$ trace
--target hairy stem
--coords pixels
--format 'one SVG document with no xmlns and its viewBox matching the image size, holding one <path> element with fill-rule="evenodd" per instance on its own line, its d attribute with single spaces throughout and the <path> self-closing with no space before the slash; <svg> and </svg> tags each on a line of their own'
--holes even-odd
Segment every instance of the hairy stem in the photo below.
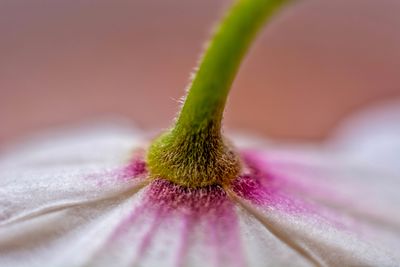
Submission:
<svg viewBox="0 0 400 267">
<path fill-rule="evenodd" d="M 185 186 L 196 187 L 227 183 L 240 173 L 240 160 L 229 143 L 223 137 L 221 131 L 221 123 L 224 109 L 230 88 L 241 62 L 251 43 L 264 22 L 280 7 L 291 0 L 237 0 L 222 21 L 208 46 L 202 59 L 197 72 L 190 86 L 183 106 L 173 128 L 153 141 L 147 156 L 151 176 L 164 178 Z"/>
</svg>

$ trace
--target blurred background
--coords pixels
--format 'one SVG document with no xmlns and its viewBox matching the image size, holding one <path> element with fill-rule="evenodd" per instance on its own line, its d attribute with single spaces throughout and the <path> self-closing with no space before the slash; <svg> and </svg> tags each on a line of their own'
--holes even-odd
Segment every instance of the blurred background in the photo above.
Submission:
<svg viewBox="0 0 400 267">
<path fill-rule="evenodd" d="M 178 109 L 177 99 L 182 96 L 189 77 L 215 22 L 230 4 L 229 0 L 132 0 L 94 1 L 46 0 L 3 0 L 0 4 L 0 147 L 45 129 L 97 119 L 111 115 L 127 117 L 144 129 L 153 130 L 168 126 Z M 241 129 L 280 139 L 323 140 L 346 115 L 367 106 L 400 98 L 400 0 L 304 0 L 296 3 L 279 15 L 263 32 L 246 59 L 235 82 L 226 113 L 225 126 L 230 129 Z"/>
</svg>

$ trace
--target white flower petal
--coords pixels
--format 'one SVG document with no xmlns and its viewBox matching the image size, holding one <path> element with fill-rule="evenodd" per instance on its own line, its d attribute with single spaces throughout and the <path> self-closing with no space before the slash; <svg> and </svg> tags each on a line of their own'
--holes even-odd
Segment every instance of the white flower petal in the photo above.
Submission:
<svg viewBox="0 0 400 267">
<path fill-rule="evenodd" d="M 132 160 L 133 151 L 145 144 L 144 135 L 134 130 L 98 127 L 92 131 L 80 131 L 38 141 L 11 152 L 0 160 L 0 266 L 30 267 L 105 266 L 238 266 L 399 266 L 400 228 L 400 198 L 396 191 L 400 185 L 397 169 L 388 164 L 383 165 L 371 164 L 371 157 L 367 160 L 353 160 L 349 155 L 356 155 L 352 147 L 368 147 L 360 144 L 352 146 L 350 144 L 320 147 L 313 146 L 301 147 L 268 145 L 258 149 L 245 152 L 249 165 L 249 174 L 238 179 L 231 188 L 185 189 L 160 179 L 149 183 L 142 160 Z"/>
<path fill-rule="evenodd" d="M 252 151 L 250 155 L 261 170 L 265 171 L 265 189 L 255 187 L 248 189 L 241 185 L 241 191 L 246 192 L 257 190 L 261 192 L 246 193 L 250 198 L 250 202 L 237 197 L 237 201 L 269 230 L 282 240 L 287 241 L 289 246 L 294 241 L 292 248 L 301 254 L 306 253 L 305 258 L 323 266 L 397 266 L 400 261 L 400 255 L 397 248 L 400 247 L 400 216 L 398 209 L 400 198 L 396 191 L 400 184 L 399 179 L 374 172 L 369 173 L 357 166 L 352 166 L 344 162 L 337 162 L 334 156 L 329 157 L 321 153 L 312 155 L 309 151 L 303 155 L 298 151 L 291 154 L 286 152 L 282 154 Z M 270 187 L 274 188 L 272 192 L 268 191 Z M 267 195 L 262 195 L 265 190 Z"/>
<path fill-rule="evenodd" d="M 345 121 L 334 136 L 331 144 L 334 148 L 342 150 L 342 156 L 347 159 L 390 171 L 398 175 L 400 171 L 400 101 L 388 104 L 379 105 L 362 112 Z"/>
<path fill-rule="evenodd" d="M 100 131 L 80 132 L 76 135 L 66 135 L 36 143 L 2 158 L 0 164 L 0 266 L 57 266 L 50 264 L 52 260 L 68 248 L 76 245 L 79 236 L 84 237 L 87 233 L 81 233 L 83 228 L 87 225 L 97 224 L 97 220 L 115 208 L 115 206 L 127 199 L 142 186 L 141 179 L 130 179 L 133 170 L 122 158 L 131 153 L 134 144 L 139 142 L 139 136 L 134 134 L 122 134 L 123 130 L 115 129 L 111 131 L 101 127 Z M 78 257 L 82 256 L 86 253 L 80 253 Z"/>
</svg>

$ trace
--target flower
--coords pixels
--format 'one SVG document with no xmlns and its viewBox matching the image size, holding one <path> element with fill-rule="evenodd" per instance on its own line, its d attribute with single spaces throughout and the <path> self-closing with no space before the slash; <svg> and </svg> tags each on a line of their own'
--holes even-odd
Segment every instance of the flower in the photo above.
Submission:
<svg viewBox="0 0 400 267">
<path fill-rule="evenodd" d="M 399 160 L 400 148 L 398 118 L 390 118 L 395 112 L 383 112 L 381 116 L 369 116 L 366 123 L 359 120 L 350 123 L 361 127 L 351 127 L 325 146 L 283 146 L 261 143 L 247 147 L 238 138 L 234 138 L 238 151 L 221 133 L 223 112 L 233 78 L 246 51 L 262 23 L 290 0 L 238 0 L 224 18 L 204 54 L 174 126 L 147 144 L 147 135 L 136 130 L 111 127 L 67 134 L 56 137 L 47 136 L 42 140 L 11 152 L 0 160 L 0 265 L 13 267 L 134 266 L 233 266 L 399 266 L 400 227 L 398 186 Z M 254 138 L 244 139 L 254 143 Z"/>
<path fill-rule="evenodd" d="M 366 115 L 349 121 L 336 136 L 323 145 L 289 145 L 254 143 L 254 139 L 235 138 L 246 167 L 230 186 L 210 186 L 198 188 L 187 188 L 162 179 L 150 179 L 143 158 L 143 148 L 148 136 L 135 129 L 123 127 L 96 127 L 48 136 L 2 155 L 0 166 L 0 266 L 56 267 L 61 266 L 311 266 L 399 266 L 400 229 L 399 196 L 399 152 L 400 144 L 397 112 L 389 111 L 370 112 Z M 244 145 L 250 139 L 253 145 Z"/>
</svg>

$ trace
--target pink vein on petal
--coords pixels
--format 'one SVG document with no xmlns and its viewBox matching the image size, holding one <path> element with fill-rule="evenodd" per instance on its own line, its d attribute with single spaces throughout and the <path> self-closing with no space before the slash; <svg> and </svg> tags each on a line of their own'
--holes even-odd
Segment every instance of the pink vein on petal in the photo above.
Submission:
<svg viewBox="0 0 400 267">
<path fill-rule="evenodd" d="M 351 189 L 354 194 L 345 193 L 340 190 L 340 185 L 335 178 L 335 175 L 350 175 L 333 164 L 325 164 L 312 161 L 307 161 L 291 156 L 282 158 L 274 156 L 270 157 L 265 151 L 252 150 L 243 151 L 245 156 L 254 166 L 267 172 L 274 173 L 270 176 L 278 177 L 282 182 L 282 191 L 288 192 L 293 196 L 310 200 L 317 204 L 312 208 L 318 211 L 319 216 L 329 220 L 329 222 L 338 228 L 345 229 L 358 234 L 361 238 L 364 234 L 361 230 L 360 217 L 365 225 L 378 225 L 387 227 L 394 230 L 398 230 L 397 226 L 374 214 L 370 207 L 359 202 L 359 198 L 353 196 L 359 194 L 359 188 L 354 184 L 350 186 L 346 184 L 346 190 Z"/>
<path fill-rule="evenodd" d="M 237 227 L 238 225 L 237 216 L 235 212 L 233 203 L 228 198 L 226 192 L 219 186 L 212 186 L 194 189 L 181 187 L 165 180 L 160 179 L 153 182 L 148 193 L 148 198 L 149 208 L 159 208 L 162 216 L 167 219 L 173 217 L 188 221 L 181 230 L 182 239 L 185 243 L 189 239 L 189 235 L 202 225 L 212 232 L 216 232 L 216 242 L 211 243 L 210 251 L 218 254 L 223 257 L 219 263 L 223 264 L 228 262 L 232 266 L 244 266 L 243 254 L 240 245 L 240 240 Z M 176 262 L 183 262 L 185 255 L 182 255 L 182 249 L 176 254 L 177 258 Z"/>
<path fill-rule="evenodd" d="M 126 164 L 122 166 L 110 170 L 106 170 L 88 175 L 86 178 L 93 179 L 97 180 L 97 185 L 101 186 L 107 183 L 112 182 L 116 179 L 117 181 L 124 182 L 129 182 L 130 180 L 134 180 L 147 177 L 148 172 L 146 163 L 144 159 L 142 154 L 137 154 Z"/>
<path fill-rule="evenodd" d="M 179 247 L 176 259 L 176 266 L 179 267 L 184 266 L 185 260 L 185 255 L 188 253 L 189 237 L 191 231 L 193 226 L 193 223 L 190 217 L 191 216 L 186 215 L 183 219 L 183 224 L 181 234 L 181 238 Z"/>
<path fill-rule="evenodd" d="M 243 152 L 244 157 L 256 168 L 264 172 L 268 172 L 270 176 L 278 176 L 278 177 L 283 188 L 287 191 L 291 190 L 298 193 L 303 193 L 308 195 L 328 197 L 334 199 L 340 198 L 340 196 L 334 191 L 329 188 L 324 182 L 324 175 L 330 174 L 328 166 L 324 167 L 314 163 L 307 161 L 296 162 L 296 160 L 286 158 L 276 159 L 276 155 L 272 160 L 265 151 L 252 150 L 248 150 Z M 275 174 L 276 170 L 290 171 L 292 175 Z M 305 177 L 315 177 L 316 175 L 322 179 L 305 179 Z"/>
<path fill-rule="evenodd" d="M 210 246 L 203 245 L 211 255 L 216 252 L 221 259 L 217 262 L 224 265 L 237 266 L 244 266 L 244 262 L 239 237 L 237 216 L 235 212 L 233 203 L 228 198 L 224 190 L 219 186 L 212 186 L 195 189 L 185 188 L 162 179 L 158 179 L 153 181 L 148 187 L 141 204 L 135 208 L 129 216 L 121 222 L 114 232 L 110 245 L 112 241 L 124 236 L 123 233 L 130 230 L 136 220 L 141 216 L 145 216 L 152 220 L 152 225 L 145 235 L 141 239 L 141 243 L 134 257 L 136 263 L 145 257 L 145 252 L 151 248 L 152 239 L 157 238 L 157 229 L 165 227 L 171 223 L 178 223 L 179 237 L 182 243 L 178 245 L 178 249 L 174 253 L 176 258 L 174 262 L 179 266 L 183 264 L 191 245 L 188 241 L 193 239 L 189 238 L 198 230 L 209 235 L 210 231 L 205 231 L 200 227 L 205 227 L 206 230 L 211 230 L 216 233 L 215 241 Z"/>
<path fill-rule="evenodd" d="M 311 219 L 322 220 L 339 228 L 344 228 L 346 224 L 343 220 L 342 215 L 338 214 L 325 206 L 317 204 L 312 198 L 316 194 L 320 194 L 330 196 L 334 196 L 317 185 L 315 186 L 311 183 L 306 183 L 298 182 L 295 177 L 288 177 L 272 171 L 275 169 L 269 163 L 264 154 L 261 154 L 256 151 L 245 151 L 242 156 L 247 168 L 246 172 L 235 180 L 232 184 L 232 191 L 238 196 L 249 201 L 254 205 L 261 206 L 295 215 L 306 215 Z"/>
<path fill-rule="evenodd" d="M 107 243 L 108 244 L 112 243 L 114 241 L 120 237 L 134 224 L 141 214 L 143 214 L 145 210 L 145 206 L 144 205 L 140 205 L 132 210 L 132 212 L 128 214 L 128 216 L 121 221 L 117 226 L 111 235 Z"/>
<path fill-rule="evenodd" d="M 272 208 L 293 213 L 304 213 L 311 212 L 311 206 L 307 203 L 291 196 L 291 195 L 286 194 L 284 188 L 287 182 L 280 177 L 265 172 L 255 163 L 253 159 L 245 155 L 244 160 L 248 170 L 234 181 L 232 185 L 232 189 L 238 196 L 248 200 L 257 205 L 266 205 Z"/>
<path fill-rule="evenodd" d="M 156 211 L 155 215 L 154 213 L 154 218 L 152 222 L 150 227 L 146 233 L 142 238 L 139 248 L 136 254 L 133 259 L 132 266 L 137 266 L 141 259 L 144 255 L 150 246 L 152 240 L 156 233 L 158 228 L 161 224 L 162 220 L 158 211 Z"/>
<path fill-rule="evenodd" d="M 117 175 L 118 178 L 122 180 L 127 180 L 139 177 L 143 175 L 143 174 L 147 174 L 147 169 L 146 162 L 141 158 L 135 158 L 135 159 L 131 161 L 128 165 L 124 166 L 122 169 L 115 171 L 120 175 Z"/>
</svg>

